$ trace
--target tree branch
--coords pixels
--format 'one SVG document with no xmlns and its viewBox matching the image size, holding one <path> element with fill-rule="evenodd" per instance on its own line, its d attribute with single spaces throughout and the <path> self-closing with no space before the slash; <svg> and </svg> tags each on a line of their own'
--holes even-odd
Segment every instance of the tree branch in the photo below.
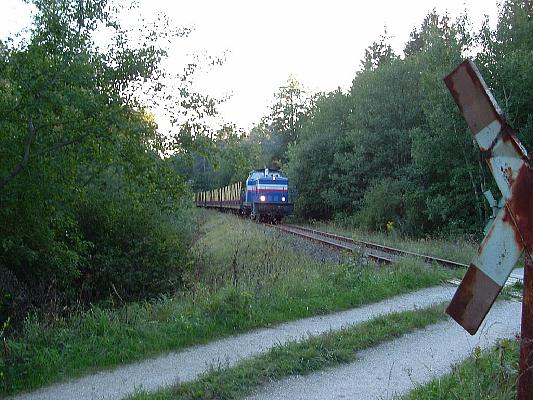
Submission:
<svg viewBox="0 0 533 400">
<path fill-rule="evenodd" d="M 75 138 L 59 143 L 57 143 L 37 153 L 37 155 L 42 155 L 48 153 L 54 152 L 60 149 L 68 146 L 72 144 L 79 143 L 83 142 L 86 138 L 90 136 L 93 132 L 89 131 Z"/>
<path fill-rule="evenodd" d="M 33 119 L 31 114 L 28 119 L 28 133 L 24 150 L 22 161 L 18 164 L 15 167 L 7 177 L 3 178 L 0 182 L 0 190 L 2 189 L 10 182 L 19 174 L 20 174 L 27 165 L 29 161 L 31 145 L 35 137 L 36 131 L 33 123 Z"/>
<path fill-rule="evenodd" d="M 18 175 L 22 172 L 29 162 L 30 150 L 33 141 L 35 137 L 36 131 L 33 122 L 32 116 L 30 114 L 28 121 L 28 133 L 22 161 L 18 164 L 15 167 L 6 177 L 0 180 L 0 191 Z M 54 87 L 61 74 L 66 70 L 68 63 L 63 59 L 64 61 L 58 70 L 57 70 L 47 86 L 48 87 Z M 36 95 L 32 96 L 34 100 L 40 98 L 45 89 L 41 88 Z M 75 55 L 73 42 L 71 42 L 69 47 L 70 55 Z M 80 37 L 81 27 L 78 24 L 78 29 L 77 36 Z M 54 146 L 59 148 L 72 143 L 67 143 L 60 146 Z M 14 109 L 16 109 L 17 105 Z"/>
</svg>

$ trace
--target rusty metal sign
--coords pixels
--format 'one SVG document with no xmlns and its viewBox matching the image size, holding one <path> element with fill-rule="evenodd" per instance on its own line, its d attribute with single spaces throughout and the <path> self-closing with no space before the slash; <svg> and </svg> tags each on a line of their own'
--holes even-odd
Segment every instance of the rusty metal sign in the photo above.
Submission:
<svg viewBox="0 0 533 400">
<path fill-rule="evenodd" d="M 487 162 L 505 201 L 505 205 L 497 214 L 465 276 L 447 309 L 447 313 L 471 334 L 475 334 L 503 286 L 523 251 L 531 255 L 533 248 L 533 171 L 526 151 L 505 119 L 502 112 L 473 62 L 467 59 L 447 76 L 444 80 L 473 134 Z"/>
</svg>

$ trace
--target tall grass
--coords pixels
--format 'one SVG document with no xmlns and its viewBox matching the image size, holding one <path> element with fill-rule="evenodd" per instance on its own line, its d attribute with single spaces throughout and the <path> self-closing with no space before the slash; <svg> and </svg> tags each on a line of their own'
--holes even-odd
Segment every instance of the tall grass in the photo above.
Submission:
<svg viewBox="0 0 533 400">
<path fill-rule="evenodd" d="M 202 286 L 214 289 L 230 285 L 245 289 L 257 291 L 267 291 L 278 285 L 279 281 L 306 281 L 313 280 L 319 274 L 336 270 L 341 260 L 345 261 L 349 259 L 335 254 L 324 248 L 318 256 L 309 256 L 309 244 L 279 232 L 270 227 L 250 222 L 227 215 L 214 214 L 210 216 L 203 226 L 204 233 L 192 249 L 196 257 L 197 263 L 193 275 L 188 277 L 192 287 Z"/>
</svg>

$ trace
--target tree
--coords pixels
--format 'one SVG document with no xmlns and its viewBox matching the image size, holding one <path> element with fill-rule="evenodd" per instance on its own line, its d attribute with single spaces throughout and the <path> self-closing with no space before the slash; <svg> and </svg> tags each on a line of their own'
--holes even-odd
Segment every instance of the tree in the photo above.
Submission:
<svg viewBox="0 0 533 400">
<path fill-rule="evenodd" d="M 252 137 L 260 137 L 263 144 L 265 162 L 266 166 L 279 167 L 286 161 L 286 153 L 288 145 L 297 141 L 297 137 L 302 125 L 303 119 L 310 106 L 310 101 L 306 96 L 305 92 L 302 86 L 294 77 L 290 76 L 285 85 L 280 87 L 278 92 L 275 95 L 275 102 L 271 108 L 271 113 L 261 121 L 259 125 L 255 127 L 252 133 Z"/>
<path fill-rule="evenodd" d="M 451 39 L 451 23 L 448 15 L 440 16 L 434 8 L 424 19 L 420 27 L 421 28 L 414 28 L 410 34 L 410 38 L 404 47 L 404 55 L 408 57 L 412 56 L 428 48 L 431 44 L 431 36 L 439 37 L 444 40 L 447 41 Z"/>
<path fill-rule="evenodd" d="M 341 102 L 339 95 L 320 96 L 302 119 L 303 123 L 297 134 L 298 140 L 290 146 L 288 169 L 293 182 L 298 182 L 299 195 L 297 208 L 300 214 L 309 217 L 336 217 L 374 229 L 382 229 L 391 220 L 404 233 L 415 235 L 461 233 L 480 233 L 489 211 L 482 193 L 492 187 L 492 179 L 464 121 L 443 83 L 442 79 L 462 61 L 465 55 L 481 49 L 476 58 L 496 96 L 500 98 L 510 121 L 518 130 L 525 143 L 533 146 L 532 89 L 531 66 L 533 43 L 532 6 L 530 1 L 508 0 L 502 4 L 497 29 L 493 32 L 487 23 L 478 36 L 473 34 L 466 15 L 460 16 L 455 22 L 432 11 L 413 32 L 405 47 L 403 60 L 393 53 L 385 35 L 367 48 L 362 64 L 363 69 L 355 75 L 349 95 Z"/>
<path fill-rule="evenodd" d="M 245 180 L 249 172 L 261 164 L 261 144 L 239 130 L 233 125 L 226 125 L 217 131 L 215 136 L 209 143 L 209 152 L 202 153 L 192 152 L 193 162 L 181 153 L 171 158 L 174 168 L 189 178 L 192 187 L 195 192 L 209 190 L 222 187 L 233 183 Z"/>
<path fill-rule="evenodd" d="M 387 35 L 386 27 L 384 33 L 380 37 L 379 41 L 373 42 L 370 46 L 365 49 L 365 53 L 364 58 L 360 61 L 364 71 L 371 71 L 376 69 L 382 66 L 388 65 L 394 60 L 398 58 L 398 57 L 394 52 L 392 48 L 388 42 L 389 38 Z"/>
<path fill-rule="evenodd" d="M 188 233 L 185 212 L 190 194 L 184 181 L 160 156 L 167 150 L 165 137 L 159 132 L 153 118 L 144 106 L 143 92 L 165 94 L 160 62 L 167 52 L 157 44 L 161 38 L 187 35 L 187 30 L 168 29 L 144 32 L 137 46 L 115 19 L 116 11 L 106 1 L 66 0 L 34 0 L 37 10 L 29 38 L 16 44 L 9 40 L 0 44 L 0 216 L 3 222 L 0 228 L 0 315 L 4 318 L 17 312 L 20 318 L 30 308 L 52 303 L 60 305 L 78 301 L 94 301 L 115 292 L 124 300 L 153 296 L 161 291 L 168 291 L 180 282 L 183 266 L 187 264 Z M 96 29 L 106 29 L 110 39 L 108 47 L 97 47 L 92 39 Z M 10 287 L 2 286 L 5 276 L 10 276 Z"/>
<path fill-rule="evenodd" d="M 307 102 L 305 96 L 305 91 L 301 85 L 294 77 L 290 76 L 285 85 L 279 88 L 279 92 L 275 94 L 276 101 L 272 107 L 271 113 L 269 117 L 271 129 L 282 135 L 287 143 L 292 143 L 297 140 L 297 131 L 301 128 L 302 118 L 305 113 Z"/>
<path fill-rule="evenodd" d="M 341 138 L 346 127 L 349 108 L 348 97 L 339 90 L 333 92 L 316 96 L 314 106 L 308 111 L 298 135 L 300 140 L 289 147 L 288 156 L 287 173 L 291 181 L 291 187 L 296 188 L 298 195 L 296 205 L 298 214 L 310 218 L 330 218 L 334 210 L 333 204 L 328 197 L 332 186 L 332 167 L 338 147 L 335 143 Z"/>
<path fill-rule="evenodd" d="M 468 22 L 465 17 L 461 18 L 454 24 L 450 24 L 446 16 L 441 17 L 430 15 L 425 21 L 419 34 L 424 45 L 410 57 L 420 65 L 420 87 L 421 107 L 424 112 L 426 123 L 411 130 L 413 166 L 411 170 L 413 182 L 417 185 L 418 198 L 423 198 L 425 204 L 421 210 L 426 219 L 425 230 L 436 232 L 479 232 L 484 224 L 484 199 L 482 194 L 486 187 L 485 180 L 486 173 L 481 159 L 463 118 L 459 113 L 441 80 L 463 60 L 463 54 L 469 51 L 472 44 L 471 38 L 466 27 Z"/>
<path fill-rule="evenodd" d="M 478 57 L 478 62 L 483 74 L 491 86 L 509 121 L 519 134 L 520 138 L 528 149 L 533 148 L 533 81 L 531 77 L 531 71 L 533 67 L 533 5 L 531 1 L 509 0 L 501 5 L 496 31 L 492 31 L 486 21 L 477 39 L 483 50 Z"/>
</svg>

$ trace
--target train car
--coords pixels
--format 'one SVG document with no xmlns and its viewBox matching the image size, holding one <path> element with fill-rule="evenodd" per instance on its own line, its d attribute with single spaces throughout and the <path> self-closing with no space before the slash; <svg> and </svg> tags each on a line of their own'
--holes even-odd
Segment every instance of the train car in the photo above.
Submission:
<svg viewBox="0 0 533 400">
<path fill-rule="evenodd" d="M 250 216 L 253 219 L 261 221 L 273 221 L 278 222 L 284 217 L 292 214 L 294 210 L 294 203 L 290 197 L 288 183 L 288 179 L 277 170 L 265 168 L 251 171 L 247 179 L 244 188 L 241 182 L 235 183 L 222 188 L 196 193 L 194 199 L 196 205 L 200 207 L 213 208 L 223 211 L 228 211 Z"/>
<path fill-rule="evenodd" d="M 242 186 L 242 182 L 238 182 L 224 187 L 202 192 L 196 193 L 194 200 L 196 205 L 200 207 L 210 208 L 214 208 L 226 211 L 241 212 L 242 206 L 241 202 Z"/>
</svg>

